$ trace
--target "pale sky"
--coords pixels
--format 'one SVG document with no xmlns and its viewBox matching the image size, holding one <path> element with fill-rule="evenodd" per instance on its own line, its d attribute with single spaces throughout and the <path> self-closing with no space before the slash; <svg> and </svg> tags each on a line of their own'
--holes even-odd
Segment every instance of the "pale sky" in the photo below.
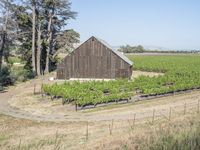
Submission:
<svg viewBox="0 0 200 150">
<path fill-rule="evenodd" d="M 79 32 L 81 36 L 81 41 L 84 41 L 88 38 L 93 35 L 105 40 L 113 46 L 118 46 L 127 44 L 134 45 L 151 45 L 163 47 L 171 49 L 200 49 L 200 0 L 71 0 L 72 4 L 72 10 L 79 12 L 78 16 L 76 20 L 70 20 L 69 23 L 68 28 L 72 28 Z"/>
</svg>

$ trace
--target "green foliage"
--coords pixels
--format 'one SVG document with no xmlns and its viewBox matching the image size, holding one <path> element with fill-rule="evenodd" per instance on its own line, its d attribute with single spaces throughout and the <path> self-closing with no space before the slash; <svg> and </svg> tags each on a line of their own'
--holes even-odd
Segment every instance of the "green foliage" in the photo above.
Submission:
<svg viewBox="0 0 200 150">
<path fill-rule="evenodd" d="M 50 85 L 45 84 L 42 88 L 44 92 L 48 94 L 52 97 L 54 96 L 63 98 L 65 102 L 68 102 L 75 101 L 79 106 L 83 106 L 91 104 L 93 105 L 115 101 L 118 101 L 122 99 L 128 99 L 132 96 L 133 92 L 133 85 L 132 81 L 124 80 L 117 80 L 115 81 L 94 81 L 82 83 L 75 81 L 70 83 L 66 82 L 66 83 L 60 85 L 56 84 Z"/>
<path fill-rule="evenodd" d="M 22 66 L 12 66 L 10 70 L 11 70 L 11 74 L 12 78 L 16 81 L 23 82 L 27 80 L 28 79 L 32 78 L 32 72 L 26 69 Z"/>
<path fill-rule="evenodd" d="M 125 45 L 127 46 L 121 46 L 119 50 L 120 51 L 126 53 L 142 53 L 146 51 L 141 45 L 135 46 Z"/>
<path fill-rule="evenodd" d="M 3 66 L 0 72 L 0 82 L 1 90 L 3 86 L 11 85 L 14 84 L 15 80 L 11 75 L 11 72 L 9 67 L 5 66 Z"/>
<path fill-rule="evenodd" d="M 136 79 L 135 80 L 136 87 L 142 91 L 142 93 L 147 94 L 162 94 L 170 92 L 175 92 L 177 91 L 191 89 L 200 87 L 200 56 L 188 55 L 186 56 L 130 56 L 129 58 L 133 60 L 135 63 L 134 69 L 152 72 L 159 72 L 166 73 L 162 76 L 154 77 L 151 78 L 146 76 L 142 76 Z"/>
<path fill-rule="evenodd" d="M 22 66 L 11 66 L 7 65 L 9 66 L 3 66 L 2 70 L 0 72 L 0 91 L 4 89 L 3 88 L 4 86 L 13 85 L 16 81 L 23 82 L 30 78 L 31 78 L 32 73 L 27 70 Z"/>
<path fill-rule="evenodd" d="M 19 63 L 23 63 L 21 64 L 25 63 L 20 59 L 22 58 L 16 57 L 8 57 L 8 61 L 10 64 Z"/>
<path fill-rule="evenodd" d="M 52 96 L 57 96 L 63 97 L 66 102 L 76 101 L 78 105 L 82 106 L 90 104 L 97 105 L 95 104 L 117 101 L 121 99 L 127 99 L 132 96 L 135 90 L 139 90 L 143 94 L 148 95 L 152 95 L 163 94 L 171 92 L 176 92 L 200 87 L 200 56 L 133 56 L 129 57 L 135 62 L 135 69 L 147 71 L 162 72 L 166 74 L 156 77 L 140 76 L 133 81 L 123 80 L 118 80 L 106 82 L 95 81 L 83 83 L 77 82 L 67 83 L 60 85 L 55 84 L 50 86 L 45 84 L 43 90 L 48 93 Z"/>
</svg>

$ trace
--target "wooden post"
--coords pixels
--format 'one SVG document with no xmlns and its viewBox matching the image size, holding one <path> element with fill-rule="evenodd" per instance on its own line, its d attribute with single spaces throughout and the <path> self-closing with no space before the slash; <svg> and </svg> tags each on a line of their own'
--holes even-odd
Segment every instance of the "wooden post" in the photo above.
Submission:
<svg viewBox="0 0 200 150">
<path fill-rule="evenodd" d="M 110 123 L 109 126 L 110 135 L 112 135 L 113 125 L 114 120 L 112 119 L 111 125 Z"/>
<path fill-rule="evenodd" d="M 171 119 L 172 108 L 170 106 L 169 117 L 169 122 Z"/>
<path fill-rule="evenodd" d="M 186 113 L 186 104 L 185 102 L 184 109 L 184 116 Z"/>
<path fill-rule="evenodd" d="M 135 125 L 136 118 L 136 114 L 134 114 L 134 123 Z"/>
<path fill-rule="evenodd" d="M 89 136 L 89 130 L 88 126 L 88 122 L 87 120 L 86 132 L 86 142 L 88 140 Z"/>
<path fill-rule="evenodd" d="M 136 114 L 134 114 L 133 125 L 132 124 L 132 129 L 134 129 L 136 118 Z"/>
<path fill-rule="evenodd" d="M 41 85 L 41 89 L 40 90 L 43 95 L 43 82 Z"/>
<path fill-rule="evenodd" d="M 134 118 L 131 120 L 132 119 L 128 120 L 129 126 L 130 124 L 130 129 L 133 130 L 135 125 L 136 115 L 137 114 L 134 114 Z"/>
<path fill-rule="evenodd" d="M 200 100 L 198 100 L 198 107 L 197 105 L 198 109 L 197 107 L 197 113 L 199 113 Z"/>
<path fill-rule="evenodd" d="M 40 93 L 43 93 L 42 86 L 43 88 L 43 84 L 42 82 L 40 89 Z"/>
<path fill-rule="evenodd" d="M 155 109 L 153 110 L 152 123 L 154 123 L 155 117 Z"/>
<path fill-rule="evenodd" d="M 18 147 L 19 150 L 21 149 L 21 137 L 20 140 Z"/>
<path fill-rule="evenodd" d="M 75 104 L 75 109 L 77 112 L 77 104 Z"/>
<path fill-rule="evenodd" d="M 36 94 L 36 84 L 34 84 L 34 89 L 33 93 Z"/>
</svg>

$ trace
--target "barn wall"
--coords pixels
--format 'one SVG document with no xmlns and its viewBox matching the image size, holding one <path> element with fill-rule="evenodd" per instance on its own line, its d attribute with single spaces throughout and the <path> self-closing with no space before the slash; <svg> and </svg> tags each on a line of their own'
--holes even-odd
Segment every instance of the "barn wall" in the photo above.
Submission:
<svg viewBox="0 0 200 150">
<path fill-rule="evenodd" d="M 60 79 L 81 78 L 95 78 L 104 79 L 121 78 L 121 77 L 125 78 L 129 78 L 132 74 L 132 70 L 131 66 L 108 48 L 103 44 L 96 39 L 96 38 L 93 37 L 84 43 L 68 56 L 63 60 L 61 64 L 58 65 L 57 74 L 57 78 Z"/>
</svg>

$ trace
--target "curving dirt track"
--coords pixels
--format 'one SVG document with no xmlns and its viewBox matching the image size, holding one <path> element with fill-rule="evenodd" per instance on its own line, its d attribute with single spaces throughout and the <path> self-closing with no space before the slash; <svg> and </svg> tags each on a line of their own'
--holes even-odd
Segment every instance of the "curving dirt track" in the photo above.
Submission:
<svg viewBox="0 0 200 150">
<path fill-rule="evenodd" d="M 0 113 L 8 115 L 19 118 L 34 120 L 41 121 L 62 122 L 67 121 L 97 121 L 120 120 L 124 120 L 133 119 L 134 115 L 137 114 L 137 118 L 140 119 L 146 118 L 152 116 L 152 111 L 157 109 L 157 113 L 162 111 L 163 115 L 164 114 L 168 113 L 170 106 L 178 111 L 184 111 L 182 106 L 186 103 L 190 104 L 197 105 L 198 100 L 200 100 L 200 91 L 193 91 L 188 93 L 171 96 L 160 98 L 154 99 L 147 101 L 132 103 L 115 105 L 88 110 L 84 110 L 76 112 L 74 110 L 74 106 L 66 105 L 62 106 L 60 101 L 53 102 L 46 97 L 42 99 L 40 95 L 34 96 L 33 93 L 33 88 L 35 84 L 40 84 L 46 82 L 50 82 L 40 79 L 35 79 L 9 88 L 6 92 L 0 93 Z M 35 97 L 32 99 L 30 98 Z"/>
</svg>

